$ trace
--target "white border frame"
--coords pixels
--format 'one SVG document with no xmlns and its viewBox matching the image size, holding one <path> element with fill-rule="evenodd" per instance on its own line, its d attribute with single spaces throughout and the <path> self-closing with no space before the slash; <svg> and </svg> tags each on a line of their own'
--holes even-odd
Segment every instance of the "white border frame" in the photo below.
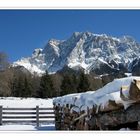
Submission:
<svg viewBox="0 0 140 140">
<path fill-rule="evenodd" d="M 140 11 L 140 1 L 138 0 L 0 0 L 0 9 L 29 9 L 33 10 L 34 9 L 84 9 L 111 9 L 139 9 Z M 80 131 L 82 132 L 76 131 L 73 132 L 69 131 L 58 131 L 52 132 L 48 131 L 44 132 L 32 132 L 28 131 L 23 132 L 13 131 L 1 131 L 0 133 L 0 137 L 5 140 L 6 139 L 11 140 L 11 138 L 15 140 L 23 140 L 27 139 L 40 140 L 44 140 L 48 139 L 55 140 L 53 139 L 62 140 L 72 139 L 81 140 L 92 139 L 103 140 L 107 139 L 108 140 L 112 140 L 128 139 L 126 140 L 132 139 L 136 139 L 140 136 L 140 132 L 126 132 L 122 131 L 118 132 L 110 131 L 111 132 L 101 131 Z"/>
<path fill-rule="evenodd" d="M 138 0 L 0 0 L 0 9 L 139 9 L 140 7 L 140 1 Z"/>
</svg>

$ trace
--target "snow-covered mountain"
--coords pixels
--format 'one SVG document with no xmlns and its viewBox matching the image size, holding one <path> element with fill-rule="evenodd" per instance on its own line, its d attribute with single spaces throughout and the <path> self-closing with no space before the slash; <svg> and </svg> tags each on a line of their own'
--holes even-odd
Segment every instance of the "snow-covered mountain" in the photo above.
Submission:
<svg viewBox="0 0 140 140">
<path fill-rule="evenodd" d="M 74 32 L 71 37 L 66 40 L 59 40 L 53 39 L 49 40 L 44 49 L 35 49 L 31 57 L 25 58 L 23 58 L 13 63 L 13 66 L 23 66 L 31 72 L 41 74 L 45 72 L 46 69 L 50 73 L 54 73 L 58 71 L 63 69 L 66 66 L 73 69 L 77 69 L 81 68 L 85 70 L 85 72 L 95 71 L 98 74 L 107 73 L 111 71 L 117 71 L 121 69 L 125 69 L 125 68 L 130 71 L 133 69 L 132 66 L 132 62 L 137 59 L 139 59 L 140 53 L 140 44 L 133 39 L 132 37 L 128 36 L 124 36 L 120 38 L 112 37 L 105 34 L 100 34 L 102 35 L 95 34 L 88 32 Z"/>
</svg>

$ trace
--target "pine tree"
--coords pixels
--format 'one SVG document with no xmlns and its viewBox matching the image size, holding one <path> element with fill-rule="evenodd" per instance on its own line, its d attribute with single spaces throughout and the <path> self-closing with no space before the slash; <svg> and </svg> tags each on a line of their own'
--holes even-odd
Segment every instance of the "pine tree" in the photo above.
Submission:
<svg viewBox="0 0 140 140">
<path fill-rule="evenodd" d="M 81 72 L 79 76 L 79 80 L 78 89 L 77 87 L 78 92 L 83 92 L 88 91 L 90 87 L 90 83 L 89 83 L 88 79 L 84 73 L 85 72 Z"/>
<path fill-rule="evenodd" d="M 12 85 L 12 87 L 11 91 L 13 96 L 17 97 L 21 97 L 23 94 L 23 82 L 21 77 L 14 77 Z"/>
<path fill-rule="evenodd" d="M 17 76 L 18 75 L 14 76 L 11 88 L 11 92 L 12 96 L 19 97 L 30 97 L 31 95 L 32 90 L 31 89 L 31 83 L 28 81 L 30 81 L 28 77 L 28 80 L 27 78 L 24 74 L 24 77 L 23 75 Z"/>
<path fill-rule="evenodd" d="M 31 91 L 31 83 L 30 83 L 28 78 L 28 81 L 26 76 L 24 79 L 23 95 L 21 96 L 27 97 L 31 97 L 32 92 Z"/>
<path fill-rule="evenodd" d="M 72 76 L 72 85 L 73 89 L 72 87 L 72 93 L 77 93 L 78 80 L 76 75 L 74 74 L 72 74 L 71 78 Z"/>
<path fill-rule="evenodd" d="M 15 93 L 16 95 L 14 96 L 19 97 L 24 97 L 24 87 L 22 75 L 21 77 L 20 75 L 17 81 L 16 92 Z"/>
<path fill-rule="evenodd" d="M 31 87 L 32 93 L 32 97 L 38 97 L 38 91 L 40 84 L 40 77 L 35 75 L 33 75 L 31 79 Z"/>
<path fill-rule="evenodd" d="M 14 76 L 11 83 L 11 94 L 12 96 L 16 96 L 16 92 L 17 82 L 17 78 Z"/>
<path fill-rule="evenodd" d="M 46 72 L 41 78 L 40 85 L 38 93 L 38 97 L 43 98 L 49 98 L 54 97 L 55 92 L 54 89 L 53 83 L 51 78 L 47 71 Z"/>
<path fill-rule="evenodd" d="M 76 83 L 76 77 L 74 75 L 70 75 L 66 74 L 63 76 L 63 78 L 61 86 L 61 95 L 65 95 L 71 93 L 73 93 L 77 92 Z"/>
</svg>

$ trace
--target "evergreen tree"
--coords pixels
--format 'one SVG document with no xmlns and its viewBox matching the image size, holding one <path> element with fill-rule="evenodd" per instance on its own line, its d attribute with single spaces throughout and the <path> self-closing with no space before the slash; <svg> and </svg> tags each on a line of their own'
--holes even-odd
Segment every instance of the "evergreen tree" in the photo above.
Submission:
<svg viewBox="0 0 140 140">
<path fill-rule="evenodd" d="M 14 76 L 12 84 L 11 91 L 12 96 L 19 97 L 30 97 L 31 95 L 31 83 L 29 81 L 29 77 L 27 80 L 27 77 L 22 75 L 21 77 L 21 75 L 19 76 L 15 75 L 17 76 Z"/>
<path fill-rule="evenodd" d="M 38 93 L 38 97 L 43 98 L 49 98 L 54 97 L 55 92 L 54 89 L 53 83 L 51 77 L 48 73 L 47 70 L 46 72 L 41 78 L 40 85 Z"/>
<path fill-rule="evenodd" d="M 17 79 L 17 84 L 15 94 L 16 97 L 24 97 L 24 85 L 23 81 L 24 83 L 22 76 L 19 76 L 18 81 Z"/>
<path fill-rule="evenodd" d="M 18 84 L 16 84 L 17 82 L 17 81 L 14 75 L 11 83 L 11 95 L 14 96 L 15 96 L 16 89 L 16 85 Z"/>
<path fill-rule="evenodd" d="M 22 96 L 27 97 L 31 97 L 32 92 L 31 91 L 31 83 L 30 83 L 28 78 L 28 81 L 26 76 L 24 80 L 23 94 Z"/>
<path fill-rule="evenodd" d="M 77 76 L 74 74 L 72 74 L 72 85 L 73 89 L 72 87 L 72 93 L 77 93 L 78 81 Z"/>
<path fill-rule="evenodd" d="M 78 92 L 84 92 L 89 90 L 90 86 L 89 80 L 88 79 L 84 73 L 85 72 L 81 72 L 79 76 L 79 80 L 78 89 L 77 87 Z"/>
<path fill-rule="evenodd" d="M 63 76 L 63 78 L 61 86 L 61 95 L 65 95 L 71 93 L 73 93 L 77 92 L 76 83 L 76 77 L 74 75 L 70 75 L 66 74 Z"/>
<path fill-rule="evenodd" d="M 12 95 L 16 97 L 21 97 L 23 94 L 23 82 L 21 77 L 14 77 L 14 79 L 12 85 Z"/>
<path fill-rule="evenodd" d="M 40 84 L 40 77 L 36 75 L 33 75 L 31 79 L 31 87 L 32 93 L 32 97 L 38 97 L 38 91 Z"/>
</svg>

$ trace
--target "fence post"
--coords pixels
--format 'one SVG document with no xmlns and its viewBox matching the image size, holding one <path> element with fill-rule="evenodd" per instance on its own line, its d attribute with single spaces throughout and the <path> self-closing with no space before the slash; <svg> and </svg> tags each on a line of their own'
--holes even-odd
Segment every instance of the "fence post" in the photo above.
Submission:
<svg viewBox="0 0 140 140">
<path fill-rule="evenodd" d="M 38 128 L 39 126 L 39 106 L 36 106 L 36 124 Z"/>
<path fill-rule="evenodd" d="M 2 108 L 4 107 L 0 106 L 0 125 L 2 125 Z"/>
</svg>

